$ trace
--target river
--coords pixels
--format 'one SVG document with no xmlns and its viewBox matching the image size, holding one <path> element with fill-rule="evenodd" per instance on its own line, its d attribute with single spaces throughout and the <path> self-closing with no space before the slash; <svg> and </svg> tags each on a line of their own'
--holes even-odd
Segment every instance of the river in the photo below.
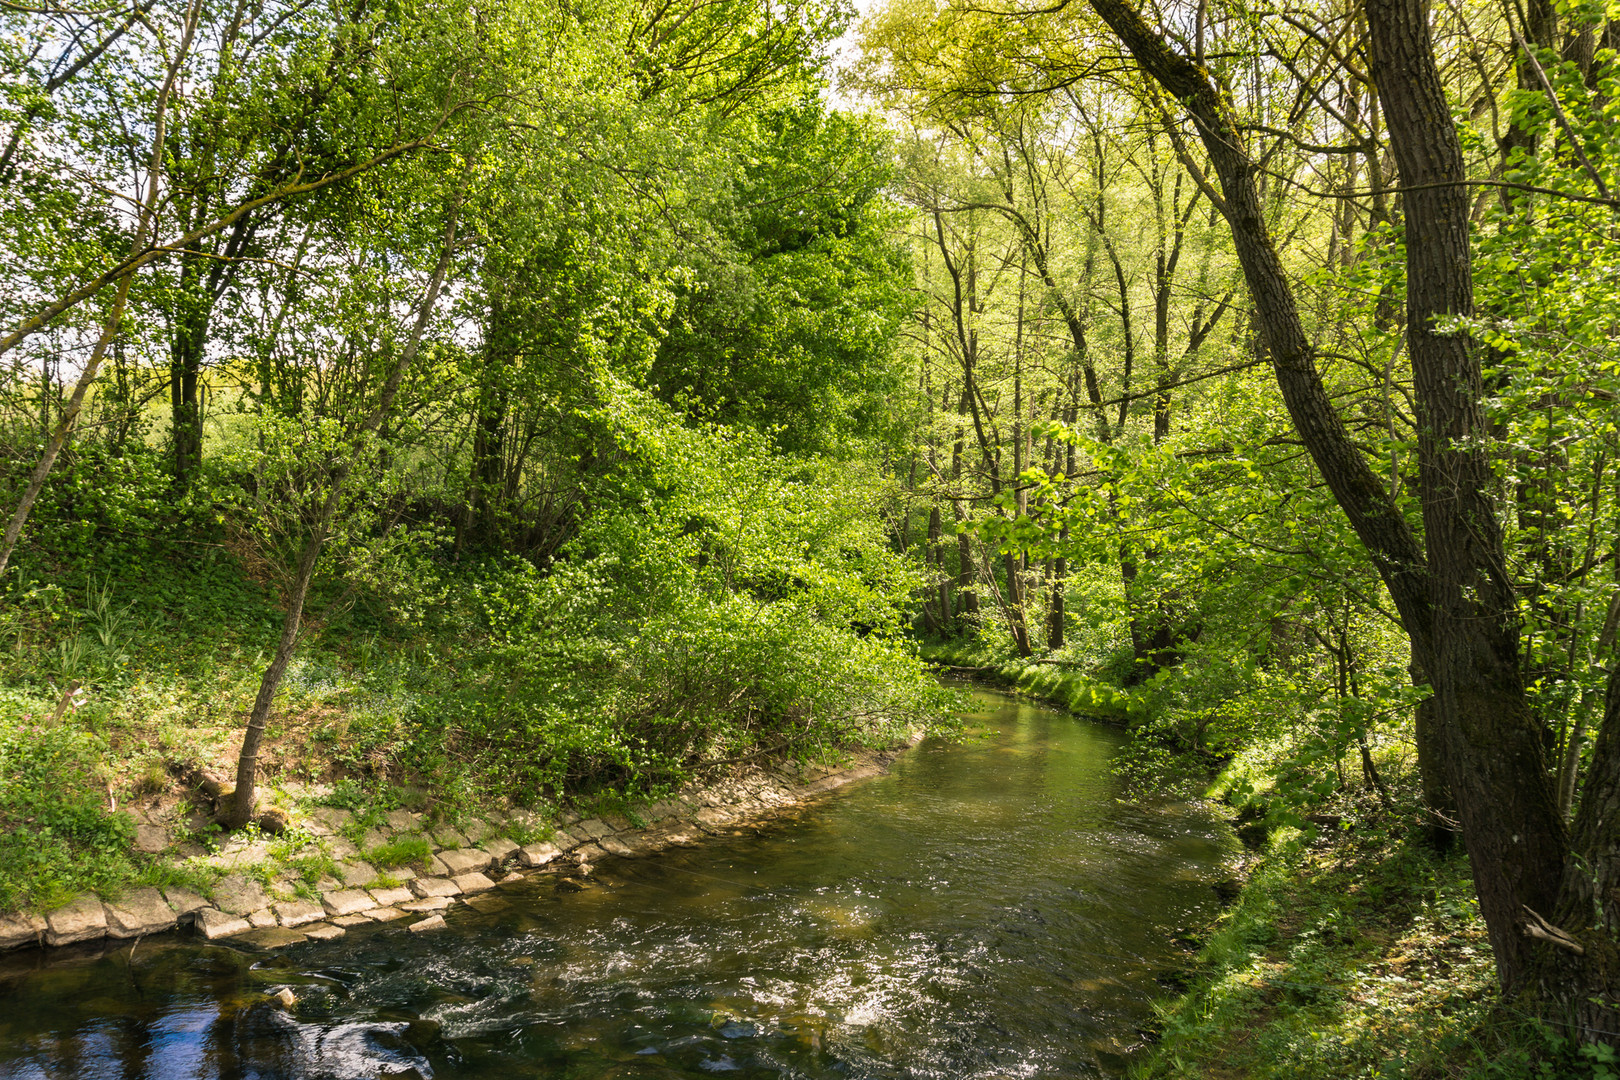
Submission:
<svg viewBox="0 0 1620 1080">
<path fill-rule="evenodd" d="M 1210 917 L 1230 841 L 1212 814 L 1173 800 L 1125 802 L 1107 764 L 1124 739 L 1120 732 L 994 692 L 974 690 L 966 742 L 923 741 L 885 776 L 849 787 L 768 826 L 643 860 L 603 864 L 594 888 L 561 893 L 550 876 L 503 888 L 449 913 L 449 930 L 411 935 L 394 923 L 353 928 L 344 939 L 267 954 L 175 935 L 98 951 L 17 954 L 0 959 L 0 1078 L 143 1080 L 402 1077 L 575 1078 L 1055 1078 L 1120 1075 L 1161 990 L 1154 977 L 1179 960 L 1170 936 Z M 289 1010 L 268 999 L 284 987 L 298 998 Z"/>
</svg>

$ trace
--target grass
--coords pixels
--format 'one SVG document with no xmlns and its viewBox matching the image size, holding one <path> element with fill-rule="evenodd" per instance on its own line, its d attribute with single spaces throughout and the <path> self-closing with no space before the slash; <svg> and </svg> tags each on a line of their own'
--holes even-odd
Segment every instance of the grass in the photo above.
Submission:
<svg viewBox="0 0 1620 1080">
<path fill-rule="evenodd" d="M 1460 851 L 1438 855 L 1401 821 L 1359 805 L 1345 817 L 1354 827 L 1337 835 L 1310 836 L 1295 828 L 1276 829 L 1234 906 L 1221 915 L 1196 961 L 1186 994 L 1160 1006 L 1161 1040 L 1131 1072 L 1135 1080 L 1341 1080 L 1348 1077 L 1420 1080 L 1549 1080 L 1560 1077 L 1606 1080 L 1614 1075 L 1592 1050 L 1571 1046 L 1551 1030 L 1505 1007 L 1498 996 L 1484 922 L 1478 914 L 1466 858 Z"/>
<path fill-rule="evenodd" d="M 304 855 L 287 860 L 286 867 L 293 872 L 301 883 L 313 889 L 320 880 L 329 877 L 336 877 L 337 862 L 323 852 L 317 855 Z"/>
<path fill-rule="evenodd" d="M 0 728 L 0 912 L 25 907 L 46 910 L 66 904 L 79 892 L 95 890 L 110 897 L 139 878 L 147 861 L 129 851 L 134 829 L 129 817 L 110 812 L 111 784 L 103 766 L 104 740 L 73 725 L 53 721 L 49 713 L 24 712 L 17 723 Z"/>
<path fill-rule="evenodd" d="M 431 846 L 425 837 L 416 836 L 402 836 L 390 842 L 374 847 L 365 853 L 366 860 L 374 866 L 383 870 L 396 868 L 426 861 L 431 854 Z"/>
</svg>

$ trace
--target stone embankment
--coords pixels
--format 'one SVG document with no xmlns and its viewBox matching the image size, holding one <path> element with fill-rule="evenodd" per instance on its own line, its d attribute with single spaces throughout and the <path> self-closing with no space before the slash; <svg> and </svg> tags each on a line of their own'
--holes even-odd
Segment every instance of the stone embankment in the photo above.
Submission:
<svg viewBox="0 0 1620 1080">
<path fill-rule="evenodd" d="M 324 806 L 293 814 L 283 839 L 235 837 L 216 853 L 190 854 L 170 841 L 171 832 L 160 817 L 137 818 L 136 847 L 186 864 L 194 876 L 219 875 L 204 892 L 181 888 L 137 888 L 109 900 L 87 895 L 49 913 L 0 916 L 0 950 L 31 946 L 59 946 L 108 939 L 129 939 L 190 928 L 209 940 L 229 938 L 266 948 L 341 937 L 350 926 L 397 920 L 413 933 L 444 927 L 443 911 L 504 883 L 542 872 L 557 875 L 559 889 L 581 888 L 595 865 L 610 859 L 644 857 L 671 846 L 688 845 L 793 808 L 827 791 L 884 772 L 902 746 L 867 754 L 840 768 L 816 768 L 792 777 L 756 772 L 639 809 L 636 821 L 616 816 L 586 818 L 567 813 L 547 839 L 521 845 L 510 837 L 537 835 L 542 823 L 524 811 L 494 812 L 450 826 L 436 825 L 407 810 L 390 811 L 384 824 L 361 831 L 350 812 Z M 424 844 L 431 853 L 412 864 L 382 868 L 367 860 L 405 844 Z M 328 871 L 312 884 L 295 871 L 314 860 Z"/>
</svg>

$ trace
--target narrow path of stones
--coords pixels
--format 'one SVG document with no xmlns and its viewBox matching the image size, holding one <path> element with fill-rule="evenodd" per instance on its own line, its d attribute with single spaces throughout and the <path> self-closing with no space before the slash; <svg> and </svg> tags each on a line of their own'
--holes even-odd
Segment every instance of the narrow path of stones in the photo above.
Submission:
<svg viewBox="0 0 1620 1080">
<path fill-rule="evenodd" d="M 547 841 L 521 846 L 504 834 L 532 832 L 536 822 L 522 811 L 489 814 L 457 828 L 427 825 L 420 815 L 397 809 L 387 815 L 387 828 L 368 829 L 357 846 L 342 834 L 353 829 L 353 814 L 321 806 L 291 821 L 314 838 L 309 850 L 336 859 L 336 873 L 316 883 L 317 900 L 289 871 L 273 877 L 267 887 L 253 870 L 268 860 L 270 844 L 239 839 L 203 861 L 228 873 L 213 885 L 209 897 L 181 888 L 132 889 L 112 901 L 86 895 L 53 912 L 0 916 L 0 950 L 37 945 L 59 946 L 105 939 L 132 939 L 189 927 L 208 939 L 234 938 L 266 949 L 343 936 L 349 926 L 399 920 L 411 932 L 444 927 L 443 911 L 497 886 L 536 873 L 558 873 L 559 888 L 583 888 L 582 879 L 603 859 L 642 857 L 674 845 L 687 845 L 796 806 L 823 792 L 884 771 L 904 745 L 865 755 L 838 769 L 814 768 L 791 778 L 760 772 L 645 807 L 637 813 L 644 825 L 616 816 L 583 819 L 571 813 Z M 379 871 L 363 854 L 415 835 L 426 840 L 433 853 L 422 863 Z M 137 843 L 154 842 L 152 832 L 138 833 Z"/>
</svg>

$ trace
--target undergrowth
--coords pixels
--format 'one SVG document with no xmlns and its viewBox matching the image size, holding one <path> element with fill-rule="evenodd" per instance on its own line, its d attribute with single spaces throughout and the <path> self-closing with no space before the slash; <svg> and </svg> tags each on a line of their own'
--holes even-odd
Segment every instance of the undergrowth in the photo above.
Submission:
<svg viewBox="0 0 1620 1080">
<path fill-rule="evenodd" d="M 1160 1007 L 1161 1041 L 1131 1073 L 1135 1080 L 1403 1078 L 1407 1080 L 1548 1080 L 1559 1077 L 1611 1080 L 1602 1049 L 1574 1047 L 1555 1030 L 1513 1011 L 1497 995 L 1489 946 L 1463 853 L 1436 854 L 1407 822 L 1360 806 L 1344 818 L 1352 825 L 1342 831 L 1278 828 L 1235 904 L 1221 916 L 1196 962 L 1187 994 Z"/>
</svg>

